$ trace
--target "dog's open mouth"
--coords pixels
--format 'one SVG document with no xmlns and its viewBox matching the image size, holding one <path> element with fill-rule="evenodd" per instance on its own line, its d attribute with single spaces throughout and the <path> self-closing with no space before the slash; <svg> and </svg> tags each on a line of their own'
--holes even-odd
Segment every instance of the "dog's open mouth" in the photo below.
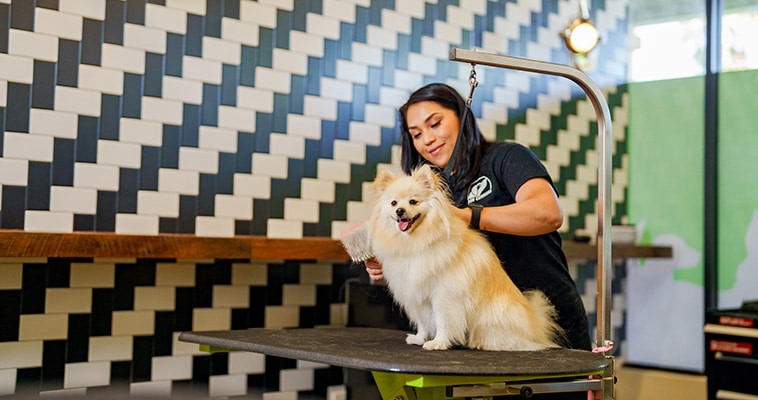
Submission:
<svg viewBox="0 0 758 400">
<path fill-rule="evenodd" d="M 397 221 L 398 223 L 398 229 L 403 232 L 405 232 L 409 230 L 413 225 L 418 218 L 419 218 L 420 214 L 418 214 L 412 218 L 401 218 Z"/>
</svg>

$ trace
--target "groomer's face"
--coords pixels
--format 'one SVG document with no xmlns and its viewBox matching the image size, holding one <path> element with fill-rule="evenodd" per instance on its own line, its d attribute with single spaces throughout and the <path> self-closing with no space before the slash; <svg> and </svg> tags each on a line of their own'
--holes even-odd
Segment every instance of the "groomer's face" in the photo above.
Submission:
<svg viewBox="0 0 758 400">
<path fill-rule="evenodd" d="M 445 168 L 451 157 L 457 138 L 460 120 L 455 112 L 432 101 L 423 101 L 409 106 L 406 113 L 406 122 L 415 148 L 422 157 L 440 168 Z"/>
</svg>

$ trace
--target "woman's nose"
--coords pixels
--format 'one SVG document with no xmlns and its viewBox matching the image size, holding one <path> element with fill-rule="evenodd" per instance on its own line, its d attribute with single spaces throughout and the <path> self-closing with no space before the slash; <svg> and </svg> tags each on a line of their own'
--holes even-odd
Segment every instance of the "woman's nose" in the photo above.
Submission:
<svg viewBox="0 0 758 400">
<path fill-rule="evenodd" d="M 435 135 L 427 131 L 426 131 L 422 133 L 422 139 L 425 145 L 426 144 L 427 145 L 433 143 L 436 139 Z"/>
</svg>

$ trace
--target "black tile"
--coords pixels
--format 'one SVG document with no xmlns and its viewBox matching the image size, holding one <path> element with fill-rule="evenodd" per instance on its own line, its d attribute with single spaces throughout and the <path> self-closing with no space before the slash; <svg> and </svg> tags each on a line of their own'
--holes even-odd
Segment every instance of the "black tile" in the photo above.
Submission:
<svg viewBox="0 0 758 400">
<path fill-rule="evenodd" d="M 290 46 L 289 41 L 290 34 L 289 33 L 293 24 L 292 18 L 292 14 L 286 11 L 277 9 L 277 18 L 276 25 L 277 29 L 274 31 L 275 47 L 282 49 L 289 49 Z"/>
<path fill-rule="evenodd" d="M 113 304 L 114 310 L 134 310 L 134 290 L 136 283 L 136 264 L 116 264 L 115 269 L 114 292 L 114 300 Z"/>
<path fill-rule="evenodd" d="M 208 126 L 218 126 L 218 107 L 220 103 L 220 86 L 211 84 L 203 83 L 203 94 L 202 105 L 201 124 Z"/>
<path fill-rule="evenodd" d="M 181 129 L 179 126 L 163 124 L 162 144 L 159 153 L 160 158 L 159 163 L 159 168 L 167 168 L 178 169 L 178 163 L 180 144 Z M 145 168 L 144 164 L 142 167 Z"/>
<path fill-rule="evenodd" d="M 193 287 L 176 287 L 175 292 L 174 331 L 187 331 L 192 330 L 192 318 L 194 306 L 195 290 Z"/>
<path fill-rule="evenodd" d="M 200 125 L 202 108 L 198 105 L 188 104 L 184 104 L 183 109 L 183 123 L 181 129 L 181 146 L 192 147 L 198 147 L 199 139 L 199 127 Z"/>
<path fill-rule="evenodd" d="M 252 221 L 250 220 L 235 220 L 235 230 L 234 234 L 237 235 L 252 235 Z"/>
<path fill-rule="evenodd" d="M 23 0 L 12 0 L 11 3 L 10 28 L 30 31 L 34 31 L 34 13 L 35 5 L 33 1 Z"/>
<path fill-rule="evenodd" d="M 238 132 L 237 143 L 237 150 L 235 153 L 235 171 L 241 173 L 251 173 L 252 165 L 252 155 L 255 149 L 255 141 L 254 134 L 243 132 Z"/>
<path fill-rule="evenodd" d="M 3 185 L 1 191 L 3 204 L 2 205 L 2 210 L 0 213 L 0 228 L 7 229 L 24 229 L 24 218 L 26 198 L 26 188 L 17 186 Z"/>
<path fill-rule="evenodd" d="M 213 270 L 214 266 L 211 264 L 197 264 L 195 272 L 195 276 L 196 284 L 195 288 L 194 307 L 212 307 L 213 280 Z"/>
<path fill-rule="evenodd" d="M 131 375 L 131 361 L 111 361 L 111 383 L 116 382 L 122 381 L 129 382 Z"/>
<path fill-rule="evenodd" d="M 253 199 L 253 220 L 252 235 L 266 235 L 267 225 L 266 218 L 260 217 L 263 216 L 268 215 L 270 201 L 262 199 Z"/>
<path fill-rule="evenodd" d="M 123 45 L 123 26 L 125 22 L 126 12 L 126 6 L 123 0 L 106 0 L 106 9 L 104 31 L 104 42 L 107 43 L 119 45 Z"/>
<path fill-rule="evenodd" d="M 167 44 L 165 58 L 165 74 L 170 76 L 181 77 L 182 75 L 182 70 L 184 51 L 184 44 L 185 40 L 183 35 L 168 32 L 167 35 Z"/>
<path fill-rule="evenodd" d="M 321 77 L 321 64 L 322 66 L 321 60 L 317 58 L 309 57 L 308 60 L 308 69 L 307 76 L 311 78 L 307 80 L 306 94 L 317 96 L 320 94 L 320 79 L 314 77 Z"/>
<path fill-rule="evenodd" d="M 97 161 L 97 145 L 99 130 L 99 118 L 79 115 L 78 120 L 78 128 L 76 144 L 76 161 L 94 163 Z"/>
<path fill-rule="evenodd" d="M 31 85 L 12 82 L 7 82 L 7 93 L 6 120 L 5 131 L 24 132 L 29 132 L 29 119 L 31 100 Z"/>
<path fill-rule="evenodd" d="M 227 153 L 219 153 L 219 162 L 216 186 L 216 194 L 233 194 L 233 185 L 236 162 L 236 158 L 235 154 Z"/>
<path fill-rule="evenodd" d="M 141 110 L 143 91 L 143 76 L 129 73 L 124 73 L 124 83 L 122 101 L 122 116 L 130 118 L 141 118 Z"/>
<path fill-rule="evenodd" d="M 267 286 L 251 286 L 249 289 L 249 319 L 248 321 L 249 327 L 264 327 L 265 323 L 265 311 L 267 295 Z"/>
<path fill-rule="evenodd" d="M 225 0 L 223 12 L 224 17 L 236 19 L 240 19 L 240 0 Z"/>
<path fill-rule="evenodd" d="M 100 139 L 113 140 L 118 140 L 120 132 L 121 102 L 121 97 L 113 95 L 103 94 L 101 96 L 101 105 L 100 130 Z"/>
<path fill-rule="evenodd" d="M 198 204 L 197 197 L 194 196 L 180 195 L 180 204 L 177 233 L 195 233 L 195 218 L 197 214 Z"/>
<path fill-rule="evenodd" d="M 299 317 L 298 328 L 311 328 L 315 327 L 316 323 L 316 319 L 314 307 L 308 306 L 299 306 Z"/>
<path fill-rule="evenodd" d="M 292 29 L 302 32 L 306 32 L 306 27 L 307 15 L 309 11 L 307 5 L 305 1 L 296 0 L 294 8 L 292 12 Z"/>
<path fill-rule="evenodd" d="M 202 173 L 200 175 L 197 216 L 213 216 L 215 212 L 216 176 L 208 174 Z"/>
<path fill-rule="evenodd" d="M 187 13 L 187 31 L 185 35 L 185 49 L 184 54 L 189 56 L 202 57 L 202 50 L 203 26 L 204 22 L 203 17 Z"/>
<path fill-rule="evenodd" d="M 228 373 L 229 353 L 223 352 L 219 353 L 212 353 L 210 358 L 210 375 L 227 375 Z"/>
<path fill-rule="evenodd" d="M 50 202 L 51 170 L 51 164 L 46 162 L 29 161 L 28 168 L 27 195 L 27 202 L 26 206 L 27 210 L 41 210 L 45 211 L 49 210 Z"/>
<path fill-rule="evenodd" d="M 331 286 L 323 285 L 316 285 L 316 303 L 314 312 L 315 314 L 315 325 L 329 325 L 330 321 L 331 303 Z"/>
<path fill-rule="evenodd" d="M 132 370 L 132 382 L 137 382 L 150 381 L 151 377 L 151 369 L 153 349 L 153 338 L 150 336 L 134 336 L 133 341 Z"/>
<path fill-rule="evenodd" d="M 90 315 L 90 332 L 92 336 L 111 336 L 112 318 L 112 313 L 114 310 L 114 290 L 109 288 L 92 288 L 92 311 Z"/>
<path fill-rule="evenodd" d="M 4 321 L 0 326 L 0 342 L 5 342 L 18 341 L 21 306 L 21 290 L 0 290 L 0 321 Z"/>
<path fill-rule="evenodd" d="M 257 65 L 259 66 L 271 68 L 273 67 L 273 57 L 274 37 L 274 33 L 271 29 L 265 28 L 259 28 L 259 44 L 257 58 Z"/>
<path fill-rule="evenodd" d="M 145 70 L 144 83 L 145 87 L 144 92 L 144 96 L 161 97 L 162 95 L 163 67 L 164 61 L 164 57 L 161 55 L 147 52 L 145 62 Z"/>
<path fill-rule="evenodd" d="M 163 217 L 159 217 L 159 233 L 178 233 L 178 219 L 176 218 Z"/>
<path fill-rule="evenodd" d="M 280 372 L 284 369 L 295 369 L 298 361 L 290 359 L 267 355 L 265 358 L 265 388 L 268 390 L 279 390 L 280 382 Z"/>
<path fill-rule="evenodd" d="M 210 355 L 197 355 L 193 357 L 192 375 L 193 383 L 208 382 L 210 377 Z"/>
<path fill-rule="evenodd" d="M 35 398 L 39 397 L 40 385 L 42 377 L 42 367 L 34 367 L 32 368 L 20 368 L 17 370 L 16 381 L 16 390 L 15 395 L 19 398 Z"/>
<path fill-rule="evenodd" d="M 58 10 L 59 8 L 59 0 L 36 0 L 36 3 L 37 7 L 50 9 L 54 10 Z"/>
<path fill-rule="evenodd" d="M 75 161 L 75 141 L 70 139 L 54 138 L 52 170 L 52 184 L 58 186 L 73 186 L 74 169 Z"/>
<path fill-rule="evenodd" d="M 232 260 L 216 260 L 213 269 L 213 283 L 216 285 L 231 285 Z"/>
<path fill-rule="evenodd" d="M 258 49 L 250 46 L 242 45 L 240 67 L 239 69 L 240 73 L 240 85 L 247 86 L 255 86 L 255 68 L 257 65 Z"/>
<path fill-rule="evenodd" d="M 137 286 L 155 286 L 156 262 L 155 260 L 145 259 L 138 259 L 134 265 L 136 266 L 134 284 Z"/>
<path fill-rule="evenodd" d="M 143 25 L 145 24 L 145 0 L 126 0 L 126 22 L 134 24 Z"/>
<path fill-rule="evenodd" d="M 246 329 L 250 327 L 249 323 L 250 313 L 249 309 L 231 309 L 231 330 L 237 330 Z"/>
<path fill-rule="evenodd" d="M 9 30 L 10 28 L 10 5 L 6 4 L 0 4 L 0 53 L 8 53 Z"/>
<path fill-rule="evenodd" d="M 172 355 L 172 349 L 174 326 L 174 312 L 168 311 L 155 311 L 154 336 L 154 345 L 153 356 L 168 356 Z"/>
<path fill-rule="evenodd" d="M 101 58 L 102 46 L 104 39 L 104 22 L 90 19 L 85 17 L 83 21 L 81 47 L 81 63 L 91 65 L 101 65 Z"/>
<path fill-rule="evenodd" d="M 221 20 L 223 16 L 223 12 L 224 0 L 207 0 L 206 3 L 205 28 L 205 36 L 217 38 L 221 38 Z"/>
<path fill-rule="evenodd" d="M 74 214 L 74 231 L 95 231 L 95 215 Z"/>
<path fill-rule="evenodd" d="M 66 340 L 51 340 L 43 342 L 42 367 L 42 379 L 40 389 L 42 391 L 54 390 L 63 388 L 63 384 L 66 358 Z"/>
<path fill-rule="evenodd" d="M 77 87 L 78 83 L 78 71 L 80 55 L 80 43 L 81 42 L 63 39 L 59 39 L 58 51 L 57 76 L 57 85 L 64 86 Z"/>
<path fill-rule="evenodd" d="M 304 100 L 306 92 L 307 82 L 307 78 L 303 76 L 293 75 L 290 80 L 291 84 L 289 99 L 289 112 L 296 114 L 304 114 Z"/>
<path fill-rule="evenodd" d="M 236 66 L 228 65 L 224 64 L 222 71 L 221 98 L 220 103 L 223 105 L 236 106 L 237 96 L 237 88 L 239 85 L 239 68 Z"/>
<path fill-rule="evenodd" d="M 118 213 L 137 213 L 137 196 L 139 188 L 139 169 L 120 168 L 119 175 L 118 208 Z"/>
<path fill-rule="evenodd" d="M 68 333 L 66 343 L 66 363 L 84 362 L 88 361 L 90 322 L 90 314 L 69 314 L 68 319 Z"/>
<path fill-rule="evenodd" d="M 47 265 L 47 279 L 46 286 L 49 288 L 65 288 L 70 287 L 70 270 L 72 261 L 87 262 L 91 262 L 91 259 L 73 259 L 53 258 L 49 258 Z"/>
<path fill-rule="evenodd" d="M 33 108 L 48 109 L 53 109 L 54 105 L 56 78 L 56 64 L 43 61 L 35 60 L 33 74 L 32 97 L 31 103 Z"/>
<path fill-rule="evenodd" d="M 98 191 L 97 198 L 96 229 L 96 230 L 104 232 L 115 232 L 115 216 L 117 212 L 117 192 L 103 191 Z"/>
<path fill-rule="evenodd" d="M 147 190 L 158 191 L 158 176 L 160 165 L 161 152 L 160 148 L 148 146 L 142 146 L 141 168 L 139 170 L 139 190 Z"/>
<path fill-rule="evenodd" d="M 287 95 L 275 93 L 274 96 L 274 103 L 273 110 L 274 110 L 271 121 L 272 123 L 271 127 L 273 132 L 287 132 L 287 116 L 289 113 L 289 96 Z"/>
</svg>

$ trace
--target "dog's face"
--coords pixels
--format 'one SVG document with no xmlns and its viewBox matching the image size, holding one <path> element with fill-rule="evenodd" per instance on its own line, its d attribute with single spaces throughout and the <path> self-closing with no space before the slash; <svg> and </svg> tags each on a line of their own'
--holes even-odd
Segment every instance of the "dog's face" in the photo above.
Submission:
<svg viewBox="0 0 758 400">
<path fill-rule="evenodd" d="M 429 217 L 445 212 L 438 208 L 445 205 L 441 201 L 444 197 L 440 191 L 440 180 L 427 164 L 412 172 L 411 176 L 395 174 L 388 170 L 380 170 L 373 184 L 375 199 L 374 218 L 375 222 L 402 234 L 409 235 L 418 230 Z"/>
</svg>

